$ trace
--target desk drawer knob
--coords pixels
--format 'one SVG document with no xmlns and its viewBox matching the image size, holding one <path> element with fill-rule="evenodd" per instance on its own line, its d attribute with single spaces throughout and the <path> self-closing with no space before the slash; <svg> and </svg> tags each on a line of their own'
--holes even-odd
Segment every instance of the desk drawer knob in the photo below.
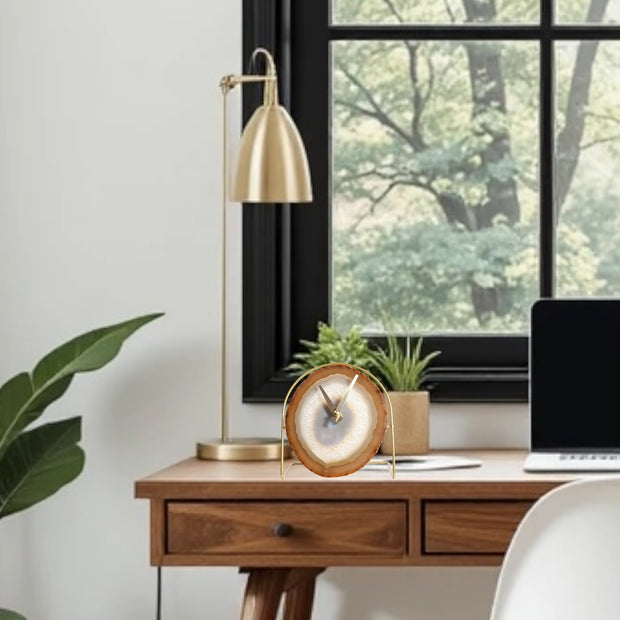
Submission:
<svg viewBox="0 0 620 620">
<path fill-rule="evenodd" d="M 278 522 L 278 523 L 273 524 L 271 529 L 273 534 L 278 537 L 287 537 L 291 535 L 293 531 L 293 529 L 291 525 L 287 523 Z"/>
</svg>

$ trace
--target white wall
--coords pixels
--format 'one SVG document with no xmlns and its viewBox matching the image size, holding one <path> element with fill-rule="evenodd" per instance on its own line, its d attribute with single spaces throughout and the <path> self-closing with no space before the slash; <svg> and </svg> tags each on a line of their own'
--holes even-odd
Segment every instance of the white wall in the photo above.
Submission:
<svg viewBox="0 0 620 620">
<path fill-rule="evenodd" d="M 218 231 L 220 179 L 220 76 L 241 67 L 241 3 L 200 0 L 0 0 L 0 378 L 31 367 L 45 351 L 82 331 L 149 311 L 165 311 L 168 315 L 134 335 L 113 365 L 95 374 L 78 377 L 65 398 L 48 410 L 47 419 L 83 413 L 87 469 L 74 483 L 35 508 L 0 522 L 0 604 L 22 610 L 32 620 L 138 620 L 154 618 L 155 572 L 148 564 L 148 503 L 133 499 L 133 480 L 193 453 L 195 440 L 218 434 L 215 400 L 218 387 Z M 477 619 L 486 616 L 496 575 L 495 569 L 338 569 L 323 575 L 317 594 L 316 617 L 322 620 Z M 244 580 L 234 569 L 165 569 L 164 578 L 165 619 L 237 618 Z M 527 432 L 525 407 L 484 407 L 434 406 L 431 442 L 436 446 L 525 446 Z M 270 428 L 278 433 L 278 407 L 240 405 L 240 212 L 233 204 L 229 211 L 230 349 L 229 374 L 236 433 L 263 434 Z M 238 97 L 233 95 L 231 117 L 237 126 Z"/>
</svg>

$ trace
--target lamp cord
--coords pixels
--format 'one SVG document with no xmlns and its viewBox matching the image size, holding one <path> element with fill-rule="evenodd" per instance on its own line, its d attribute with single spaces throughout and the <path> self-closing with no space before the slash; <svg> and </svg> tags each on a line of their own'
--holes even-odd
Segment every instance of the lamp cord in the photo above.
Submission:
<svg viewBox="0 0 620 620">
<path fill-rule="evenodd" d="M 161 613 L 162 591 L 162 579 L 161 566 L 157 566 L 157 578 L 156 601 L 156 620 L 161 620 Z"/>
</svg>

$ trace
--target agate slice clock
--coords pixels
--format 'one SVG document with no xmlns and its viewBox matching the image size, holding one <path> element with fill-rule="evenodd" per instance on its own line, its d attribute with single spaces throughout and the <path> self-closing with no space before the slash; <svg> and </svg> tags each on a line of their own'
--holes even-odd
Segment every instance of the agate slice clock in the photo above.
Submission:
<svg viewBox="0 0 620 620">
<path fill-rule="evenodd" d="M 285 428 L 289 443 L 300 462 L 316 474 L 328 477 L 342 476 L 355 472 L 369 462 L 377 452 L 385 435 L 388 416 L 382 388 L 361 369 L 347 364 L 328 364 L 312 370 L 299 384 L 292 395 L 285 417 Z"/>
</svg>

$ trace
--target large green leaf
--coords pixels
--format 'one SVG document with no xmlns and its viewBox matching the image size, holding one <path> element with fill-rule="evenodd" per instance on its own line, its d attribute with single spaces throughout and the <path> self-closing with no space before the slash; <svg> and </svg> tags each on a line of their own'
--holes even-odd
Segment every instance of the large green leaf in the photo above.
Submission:
<svg viewBox="0 0 620 620">
<path fill-rule="evenodd" d="M 0 609 L 0 620 L 27 620 L 24 616 L 12 611 L 4 609 Z"/>
<path fill-rule="evenodd" d="M 11 379 L 0 388 L 0 458 L 7 449 L 11 441 L 22 430 L 39 417 L 47 406 L 64 394 L 70 383 L 74 374 L 98 369 L 114 359 L 126 339 L 138 329 L 161 315 L 161 313 L 142 316 L 121 323 L 87 332 L 58 347 L 43 358 L 36 366 L 32 374 L 21 373 Z"/>
<path fill-rule="evenodd" d="M 84 464 L 84 452 L 77 444 L 81 437 L 81 418 L 77 417 L 47 424 L 22 433 L 13 441 L 0 460 L 0 518 L 25 509 L 47 498 L 73 479 L 82 471 Z"/>
</svg>

